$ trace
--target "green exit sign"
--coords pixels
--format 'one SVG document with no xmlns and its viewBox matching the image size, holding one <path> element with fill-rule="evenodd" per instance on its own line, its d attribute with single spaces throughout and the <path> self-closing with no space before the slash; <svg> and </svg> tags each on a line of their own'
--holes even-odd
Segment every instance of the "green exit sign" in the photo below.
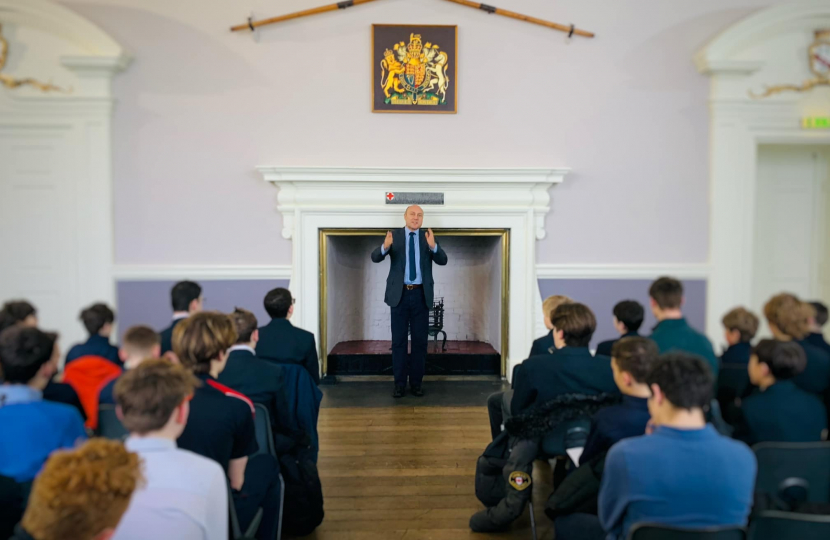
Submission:
<svg viewBox="0 0 830 540">
<path fill-rule="evenodd" d="M 830 129 L 830 117 L 803 117 L 802 120 L 802 127 L 806 129 Z"/>
</svg>

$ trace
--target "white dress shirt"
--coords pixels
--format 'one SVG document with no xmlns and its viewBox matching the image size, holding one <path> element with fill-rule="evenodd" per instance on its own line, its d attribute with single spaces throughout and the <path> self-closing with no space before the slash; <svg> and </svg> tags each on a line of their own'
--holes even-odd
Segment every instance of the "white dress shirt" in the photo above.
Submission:
<svg viewBox="0 0 830 540">
<path fill-rule="evenodd" d="M 134 492 L 128 508 L 120 521 L 113 538 L 119 540 L 175 539 L 180 540 L 227 540 L 229 507 L 227 483 L 224 472 L 218 463 L 187 450 L 179 449 L 173 440 L 158 438 L 143 438 L 129 437 L 124 444 L 129 451 L 138 453 L 143 462 L 143 473 L 147 484 Z"/>
</svg>

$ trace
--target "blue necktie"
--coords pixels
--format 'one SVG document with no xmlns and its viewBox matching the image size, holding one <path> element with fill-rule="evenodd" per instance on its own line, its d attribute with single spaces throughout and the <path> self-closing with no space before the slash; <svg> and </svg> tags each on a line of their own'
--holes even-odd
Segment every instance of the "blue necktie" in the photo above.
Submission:
<svg viewBox="0 0 830 540">
<path fill-rule="evenodd" d="M 409 278 L 410 282 L 415 282 L 417 275 L 416 269 L 415 254 L 414 232 L 409 232 L 409 245 L 408 249 L 409 269 Z"/>
</svg>

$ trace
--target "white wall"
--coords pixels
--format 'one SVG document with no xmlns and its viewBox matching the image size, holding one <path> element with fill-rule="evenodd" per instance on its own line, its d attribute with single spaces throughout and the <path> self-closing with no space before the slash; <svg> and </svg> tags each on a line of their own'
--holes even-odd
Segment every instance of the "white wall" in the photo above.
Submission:
<svg viewBox="0 0 830 540">
<path fill-rule="evenodd" d="M 500 7 L 579 26 L 598 33 L 595 40 L 575 39 L 567 46 L 561 33 L 437 0 L 387 0 L 262 29 L 258 43 L 246 34 L 231 34 L 227 27 L 244 21 L 252 11 L 260 18 L 324 4 L 326 0 L 95 0 L 62 0 L 64 4 L 102 26 L 136 56 L 132 67 L 115 81 L 115 261 L 120 264 L 285 264 L 291 260 L 290 243 L 279 236 L 280 218 L 274 209 L 275 193 L 254 172 L 255 165 L 384 166 L 568 166 L 575 171 L 562 186 L 555 188 L 547 230 L 558 231 L 539 244 L 538 262 L 593 263 L 705 262 L 707 258 L 708 188 L 708 80 L 694 70 L 692 54 L 719 31 L 774 0 L 556 0 L 502 0 Z M 370 111 L 370 25 L 374 23 L 458 24 L 459 28 L 459 111 L 457 115 L 373 115 Z"/>
</svg>

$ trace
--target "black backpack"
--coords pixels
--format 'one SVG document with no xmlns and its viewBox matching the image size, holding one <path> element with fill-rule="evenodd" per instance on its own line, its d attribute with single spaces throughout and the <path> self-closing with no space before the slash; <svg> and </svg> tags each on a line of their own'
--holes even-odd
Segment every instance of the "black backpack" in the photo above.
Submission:
<svg viewBox="0 0 830 540">
<path fill-rule="evenodd" d="M 279 454 L 279 461 L 285 487 L 282 530 L 285 535 L 301 537 L 309 534 L 322 523 L 324 517 L 323 498 L 322 488 L 317 468 L 313 458 L 313 451 L 310 447 L 293 446 L 290 452 Z"/>
</svg>

